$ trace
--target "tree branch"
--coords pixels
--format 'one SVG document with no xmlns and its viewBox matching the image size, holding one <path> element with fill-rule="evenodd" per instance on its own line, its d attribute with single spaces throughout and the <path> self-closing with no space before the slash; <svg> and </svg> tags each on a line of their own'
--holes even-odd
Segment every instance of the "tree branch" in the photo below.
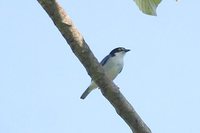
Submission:
<svg viewBox="0 0 200 133">
<path fill-rule="evenodd" d="M 101 89 L 102 93 L 106 98 L 114 107 L 116 111 L 124 120 L 129 126 L 134 133 L 151 133 L 150 129 L 147 126 L 142 120 L 131 105 L 120 92 L 118 87 L 110 80 L 105 75 L 102 67 L 97 60 L 89 48 L 89 47 L 82 36 L 77 29 L 70 18 L 65 12 L 63 8 L 54 0 L 37 0 L 50 17 L 65 39 L 71 48 L 74 53 L 86 69 L 87 71 L 90 76 Z"/>
</svg>

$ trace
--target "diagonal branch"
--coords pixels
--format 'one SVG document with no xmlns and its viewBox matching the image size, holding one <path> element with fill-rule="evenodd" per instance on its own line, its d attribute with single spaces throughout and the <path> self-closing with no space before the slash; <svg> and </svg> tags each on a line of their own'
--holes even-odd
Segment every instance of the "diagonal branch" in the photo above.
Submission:
<svg viewBox="0 0 200 133">
<path fill-rule="evenodd" d="M 71 48 L 74 53 L 86 69 L 91 78 L 94 80 L 101 89 L 102 93 L 107 99 L 114 107 L 116 111 L 124 120 L 129 126 L 134 133 L 151 133 L 150 129 L 147 126 L 142 120 L 131 105 L 120 92 L 118 87 L 110 80 L 108 79 L 104 73 L 103 69 L 89 48 L 89 47 L 82 36 L 77 29 L 68 15 L 64 10 L 56 1 L 57 0 L 37 0 L 50 17 L 65 39 Z"/>
</svg>

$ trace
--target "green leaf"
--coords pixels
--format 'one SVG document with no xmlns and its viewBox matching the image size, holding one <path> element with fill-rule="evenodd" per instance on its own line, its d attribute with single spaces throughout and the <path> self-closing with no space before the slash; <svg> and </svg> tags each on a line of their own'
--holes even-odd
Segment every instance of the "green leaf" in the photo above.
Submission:
<svg viewBox="0 0 200 133">
<path fill-rule="evenodd" d="M 157 14 L 156 13 L 156 9 L 159 4 L 161 1 L 162 0 L 134 0 L 141 11 L 146 14 L 156 16 Z"/>
</svg>

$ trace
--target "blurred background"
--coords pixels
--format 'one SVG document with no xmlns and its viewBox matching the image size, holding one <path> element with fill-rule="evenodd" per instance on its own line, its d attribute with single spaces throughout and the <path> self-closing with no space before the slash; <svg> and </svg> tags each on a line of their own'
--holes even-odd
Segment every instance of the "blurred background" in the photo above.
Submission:
<svg viewBox="0 0 200 133">
<path fill-rule="evenodd" d="M 121 91 L 133 106 L 141 117 L 151 129 L 153 133 L 197 133 L 200 129 L 199 123 L 200 115 L 200 51 L 200 32 L 199 1 L 162 1 L 157 10 L 158 17 L 144 15 L 132 0 L 123 1 L 117 0 L 113 1 L 71 0 L 59 0 L 59 2 L 70 16 L 77 27 L 100 62 L 113 48 L 120 46 L 131 49 L 131 52 L 125 56 L 125 65 L 121 74 L 113 81 L 120 87 Z M 1 63 L 0 68 L 0 133 L 53 133 L 57 132 L 76 133 L 80 132 L 84 133 L 121 132 L 132 132 L 127 125 L 116 113 L 114 109 L 108 101 L 104 98 L 99 90 L 94 90 L 84 101 L 79 98 L 82 93 L 88 86 L 91 80 L 85 69 L 72 52 L 70 48 L 51 20 L 42 8 L 37 1 L 12 1 L 0 0 L 0 7 L 1 18 L 0 25 L 0 59 Z"/>
</svg>

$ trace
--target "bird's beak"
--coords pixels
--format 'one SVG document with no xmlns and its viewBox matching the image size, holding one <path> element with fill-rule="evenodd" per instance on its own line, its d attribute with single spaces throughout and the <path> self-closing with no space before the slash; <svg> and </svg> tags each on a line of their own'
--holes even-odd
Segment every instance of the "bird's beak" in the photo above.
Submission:
<svg viewBox="0 0 200 133">
<path fill-rule="evenodd" d="M 131 50 L 129 49 L 125 49 L 125 52 L 129 52 Z"/>
</svg>

